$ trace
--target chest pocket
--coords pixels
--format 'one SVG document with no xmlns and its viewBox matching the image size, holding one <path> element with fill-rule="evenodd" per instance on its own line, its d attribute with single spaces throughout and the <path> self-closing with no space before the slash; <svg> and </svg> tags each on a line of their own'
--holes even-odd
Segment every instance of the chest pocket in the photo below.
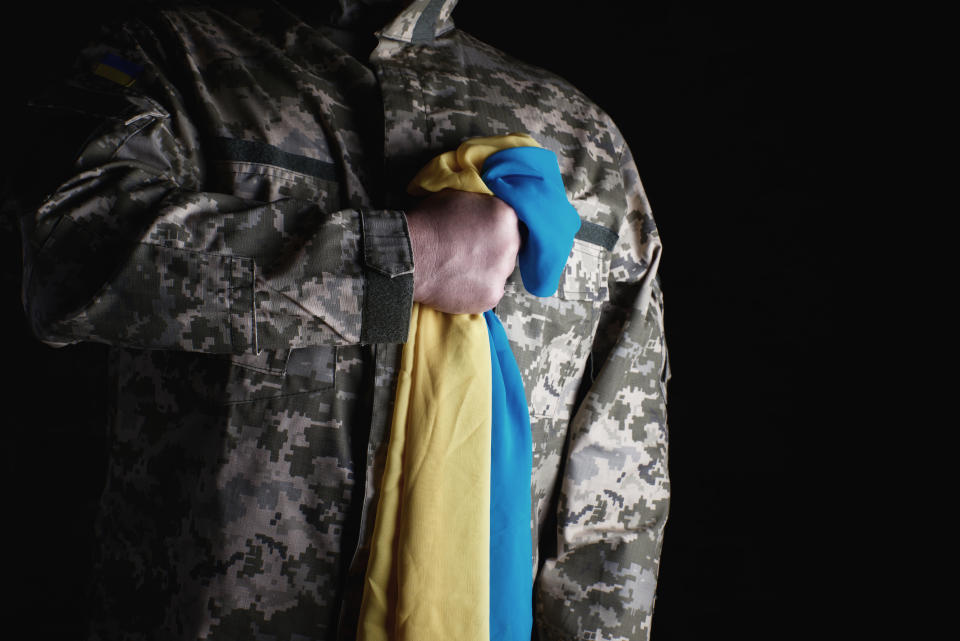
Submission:
<svg viewBox="0 0 960 641">
<path fill-rule="evenodd" d="M 608 276 L 610 261 L 609 252 L 604 247 L 576 238 L 558 287 L 557 297 L 566 300 L 577 300 L 599 302 L 609 300 Z"/>
<path fill-rule="evenodd" d="M 590 350 L 602 305 L 609 297 L 608 277 L 610 266 L 610 251 L 605 247 L 578 237 L 568 258 L 556 295 L 546 298 L 536 298 L 525 291 L 518 271 L 514 272 L 507 284 L 505 296 L 496 310 L 506 327 L 517 362 L 522 374 L 532 417 L 567 418 L 574 402 L 583 368 Z"/>
<path fill-rule="evenodd" d="M 560 279 L 558 289 L 554 296 L 562 300 L 603 302 L 609 299 L 608 275 L 610 264 L 610 252 L 604 247 L 576 238 Z M 512 296 L 532 296 L 524 289 L 519 269 L 515 269 L 505 284 L 505 293 Z"/>
</svg>

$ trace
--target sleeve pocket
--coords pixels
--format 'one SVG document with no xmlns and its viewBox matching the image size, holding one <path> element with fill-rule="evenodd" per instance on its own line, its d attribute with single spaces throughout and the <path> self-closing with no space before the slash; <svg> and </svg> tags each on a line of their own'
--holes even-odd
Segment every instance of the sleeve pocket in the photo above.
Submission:
<svg viewBox="0 0 960 641">
<path fill-rule="evenodd" d="M 232 366 L 227 391 L 227 398 L 234 403 L 319 391 L 334 388 L 337 356 L 337 347 L 323 345 L 304 348 L 237 355 L 231 357 Z"/>
</svg>

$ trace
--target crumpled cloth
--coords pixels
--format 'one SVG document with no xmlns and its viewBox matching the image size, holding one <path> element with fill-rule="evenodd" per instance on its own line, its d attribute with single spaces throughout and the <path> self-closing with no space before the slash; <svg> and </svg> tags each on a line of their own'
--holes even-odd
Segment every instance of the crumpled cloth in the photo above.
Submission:
<svg viewBox="0 0 960 641">
<path fill-rule="evenodd" d="M 392 427 L 362 601 L 358 637 L 362 641 L 426 641 L 445 639 L 488 641 L 529 640 L 532 628 L 531 441 L 528 409 L 521 377 L 501 323 L 492 310 L 480 315 L 448 315 L 415 303 L 411 316 L 410 333 L 403 351 Z M 513 207 L 527 231 L 518 258 L 524 288 L 538 296 L 551 296 L 556 290 L 581 219 L 567 199 L 555 155 L 524 134 L 470 139 L 455 150 L 436 157 L 416 175 L 407 190 L 416 195 L 449 188 L 496 195 Z"/>
</svg>

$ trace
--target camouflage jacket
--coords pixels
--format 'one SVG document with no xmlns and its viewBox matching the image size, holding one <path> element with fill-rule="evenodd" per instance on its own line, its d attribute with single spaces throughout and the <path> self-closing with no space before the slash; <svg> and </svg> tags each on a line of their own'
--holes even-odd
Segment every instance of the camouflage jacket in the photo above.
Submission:
<svg viewBox="0 0 960 641">
<path fill-rule="evenodd" d="M 643 639 L 649 635 L 659 556 L 669 497 L 665 416 L 667 367 L 657 269 L 661 245 L 630 151 L 610 118 L 563 79 L 515 60 L 456 29 L 450 17 L 456 0 L 417 0 L 387 16 L 367 50 L 362 47 L 376 3 L 313 3 L 316 11 L 340 4 L 333 22 L 303 19 L 281 8 L 178 8 L 130 21 L 83 54 L 75 78 L 34 103 L 48 131 L 82 135 L 64 178 L 24 220 L 24 305 L 35 333 L 53 346 L 92 340 L 110 345 L 110 466 L 98 517 L 94 639 L 350 639 L 353 635 L 389 430 L 396 374 L 411 307 L 413 263 L 405 218 L 405 184 L 427 160 L 471 137 L 524 131 L 557 154 L 570 200 L 584 221 L 556 295 L 540 299 L 525 293 L 515 273 L 498 308 L 524 379 L 532 421 L 535 466 L 532 478 L 536 632 L 538 639 Z M 112 53 L 134 81 L 130 87 L 93 72 Z"/>
</svg>

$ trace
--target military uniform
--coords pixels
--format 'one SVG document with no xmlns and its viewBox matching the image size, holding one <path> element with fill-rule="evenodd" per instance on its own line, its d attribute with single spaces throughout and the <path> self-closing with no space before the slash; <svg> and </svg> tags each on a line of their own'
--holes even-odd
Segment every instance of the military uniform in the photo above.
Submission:
<svg viewBox="0 0 960 641">
<path fill-rule="evenodd" d="M 23 222 L 25 244 L 24 301 L 33 329 L 51 345 L 93 340 L 110 345 L 110 465 L 98 517 L 94 639 L 352 639 L 389 431 L 395 381 L 412 301 L 414 263 L 403 211 L 413 203 L 404 186 L 427 160 L 470 137 L 525 132 L 556 153 L 570 200 L 583 222 L 556 295 L 540 299 L 525 292 L 515 271 L 495 312 L 503 321 L 526 386 L 534 440 L 533 515 L 536 633 L 540 639 L 636 639 L 648 637 L 669 495 L 665 406 L 668 371 L 657 270 L 661 245 L 630 151 L 610 118 L 564 80 L 508 57 L 453 27 L 454 0 L 416 0 L 384 23 L 370 58 L 354 30 L 383 5 L 342 2 L 332 21 L 304 20 L 282 8 L 179 8 L 129 22 L 84 54 L 76 78 L 34 103 L 53 131 L 83 131 L 69 174 Z M 90 71 L 120 59 L 132 86 Z"/>
</svg>

